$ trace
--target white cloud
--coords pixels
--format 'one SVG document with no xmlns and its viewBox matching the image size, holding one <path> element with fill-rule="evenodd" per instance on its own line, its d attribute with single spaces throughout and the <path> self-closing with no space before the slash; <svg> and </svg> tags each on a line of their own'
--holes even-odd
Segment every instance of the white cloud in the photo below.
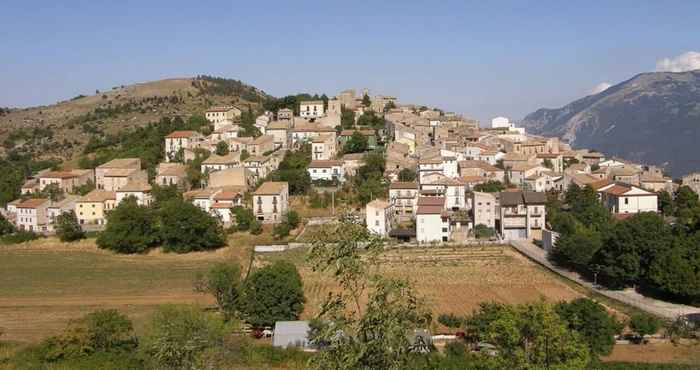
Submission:
<svg viewBox="0 0 700 370">
<path fill-rule="evenodd" d="M 610 87 L 612 86 L 612 84 L 608 82 L 602 82 L 598 84 L 589 91 L 589 95 L 592 95 L 600 93 L 606 90 Z"/>
<path fill-rule="evenodd" d="M 656 62 L 656 72 L 682 72 L 700 69 L 700 52 L 690 51 L 671 58 L 665 58 Z"/>
</svg>

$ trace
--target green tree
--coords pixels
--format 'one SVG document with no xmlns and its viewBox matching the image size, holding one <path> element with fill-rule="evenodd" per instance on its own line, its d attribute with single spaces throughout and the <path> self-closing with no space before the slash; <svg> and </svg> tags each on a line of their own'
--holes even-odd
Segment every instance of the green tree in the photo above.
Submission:
<svg viewBox="0 0 700 370">
<path fill-rule="evenodd" d="M 67 328 L 59 335 L 46 339 L 42 344 L 43 361 L 51 362 L 87 356 L 100 352 L 132 351 L 136 346 L 137 342 L 131 321 L 124 315 L 115 310 L 99 310 L 88 314 L 79 319 L 70 321 Z"/>
<path fill-rule="evenodd" d="M 157 244 L 159 240 L 156 220 L 156 216 L 152 210 L 144 206 L 137 205 L 136 200 L 131 197 L 124 200 L 107 215 L 107 226 L 97 239 L 97 244 L 100 248 L 112 250 L 119 253 L 141 253 L 146 251 Z"/>
<path fill-rule="evenodd" d="M 390 111 L 391 109 L 395 109 L 396 107 L 396 106 L 393 100 L 390 100 L 389 102 L 385 104 L 384 111 L 384 113 L 386 113 Z"/>
<path fill-rule="evenodd" d="M 293 264 L 287 261 L 277 261 L 271 264 L 253 272 L 244 283 L 241 302 L 241 308 L 248 322 L 255 326 L 272 326 L 277 321 L 283 321 L 296 320 L 303 309 L 304 302 L 303 287 L 301 277 Z"/>
<path fill-rule="evenodd" d="M 382 242 L 360 225 L 344 222 L 319 232 L 315 237 L 307 258 L 313 269 L 333 277 L 341 288 L 339 292 L 329 295 L 322 305 L 319 313 L 312 322 L 311 341 L 322 348 L 312 360 L 318 369 L 406 369 L 413 359 L 410 355 L 411 347 L 407 332 L 418 327 L 424 327 L 430 320 L 430 316 L 422 308 L 410 285 L 406 281 L 384 278 L 378 274 L 378 256 L 382 249 Z M 362 300 L 366 295 L 367 303 L 363 305 Z"/>
<path fill-rule="evenodd" d="M 568 323 L 568 327 L 581 335 L 582 339 L 586 341 L 591 352 L 595 356 L 607 355 L 610 354 L 615 344 L 615 335 L 619 334 L 622 329 L 622 325 L 612 316 L 608 314 L 607 310 L 601 305 L 588 298 L 579 298 L 569 302 L 562 302 L 556 305 L 555 309 L 559 316 Z"/>
<path fill-rule="evenodd" d="M 485 363 L 496 368 L 531 369 L 557 368 L 562 369 L 585 369 L 590 361 L 588 348 L 578 333 L 570 329 L 565 321 L 560 318 L 552 305 L 542 302 L 519 305 L 506 305 L 495 303 L 484 303 L 476 313 L 467 319 L 465 334 L 468 340 L 473 343 L 485 342 L 496 346 L 498 353 L 495 357 L 484 354 L 480 357 Z"/>
<path fill-rule="evenodd" d="M 179 253 L 185 253 L 193 251 L 200 251 L 218 248 L 226 244 L 223 230 L 219 221 L 200 208 L 189 202 L 183 200 L 175 199 L 167 202 L 161 207 L 159 214 L 161 236 L 164 250 Z"/>
<path fill-rule="evenodd" d="M 355 115 L 354 111 L 347 109 L 343 106 L 342 108 L 341 106 L 341 127 L 344 129 L 351 129 L 354 127 L 355 123 Z"/>
<path fill-rule="evenodd" d="M 249 152 L 245 149 L 244 148 L 241 152 L 240 157 L 240 161 L 243 161 L 250 157 L 250 156 Z"/>
<path fill-rule="evenodd" d="M 153 360 L 155 367 L 161 368 L 178 369 L 190 368 L 194 366 L 200 355 L 208 349 L 221 346 L 224 338 L 224 326 L 221 320 L 206 314 L 196 307 L 184 305 L 166 305 L 158 308 L 151 319 L 143 341 L 143 347 L 146 354 Z"/>
<path fill-rule="evenodd" d="M 195 291 L 203 293 L 211 294 L 215 299 L 219 310 L 227 320 L 235 316 L 238 309 L 241 284 L 241 269 L 239 263 L 229 262 L 221 262 L 214 264 L 205 274 L 199 273 L 195 280 Z"/>
<path fill-rule="evenodd" d="M 643 337 L 647 335 L 655 334 L 660 328 L 661 324 L 660 320 L 653 316 L 645 313 L 638 313 L 632 315 L 630 319 L 629 326 L 639 337 Z"/>
<path fill-rule="evenodd" d="M 437 321 L 441 324 L 447 327 L 452 328 L 457 328 L 461 327 L 464 323 L 465 322 L 464 318 L 451 313 L 449 314 L 442 314 L 438 316 Z"/>
<path fill-rule="evenodd" d="M 371 105 L 371 99 L 368 94 L 364 94 L 362 100 L 362 105 L 366 107 L 370 107 Z"/>
<path fill-rule="evenodd" d="M 596 254 L 603 246 L 603 238 L 600 232 L 591 228 L 585 227 L 576 221 L 574 231 L 562 233 L 558 239 L 551 256 L 557 262 L 561 264 L 585 269 L 591 262 Z"/>
<path fill-rule="evenodd" d="M 622 222 L 616 223 L 605 242 L 604 247 L 599 250 L 593 260 L 595 264 L 602 266 L 602 273 L 607 284 L 613 287 L 619 287 L 630 286 L 636 283 L 645 276 L 650 265 L 657 255 L 670 248 L 673 238 L 670 229 L 659 215 L 652 213 L 640 213 Z"/>
<path fill-rule="evenodd" d="M 490 238 L 494 236 L 495 236 L 495 231 L 494 229 L 483 224 L 478 224 L 474 226 L 474 236 L 477 238 Z"/>
<path fill-rule="evenodd" d="M 674 201 L 672 196 L 666 191 L 660 191 L 656 194 L 658 195 L 658 205 L 660 210 L 665 216 L 669 216 L 674 214 Z"/>
<path fill-rule="evenodd" d="M 256 220 L 252 210 L 241 206 L 236 206 L 231 209 L 233 215 L 235 219 L 236 229 L 239 231 L 248 231 L 251 227 L 252 223 Z"/>
<path fill-rule="evenodd" d="M 693 237 L 683 236 L 677 236 L 674 240 L 671 248 L 658 254 L 651 263 L 647 277 L 651 283 L 655 285 L 663 291 L 690 303 L 695 303 L 700 302 L 700 247 L 700 234 Z"/>
<path fill-rule="evenodd" d="M 216 146 L 215 153 L 220 156 L 223 156 L 229 154 L 229 148 L 228 144 L 224 141 L 219 141 Z"/>
<path fill-rule="evenodd" d="M 505 186 L 499 181 L 495 180 L 488 180 L 487 182 L 475 185 L 474 188 L 475 191 L 491 193 L 498 192 L 505 190 Z"/>
<path fill-rule="evenodd" d="M 55 226 L 56 233 L 61 241 L 66 242 L 70 242 L 78 240 L 85 238 L 85 234 L 82 229 L 79 223 L 75 212 L 71 210 L 70 212 L 65 212 L 56 217 Z"/>
<path fill-rule="evenodd" d="M 358 131 L 354 131 L 349 140 L 344 144 L 343 149 L 344 153 L 361 153 L 365 152 L 368 148 L 368 140 L 366 136 L 362 134 Z"/>
<path fill-rule="evenodd" d="M 0 216 L 0 236 L 3 236 L 11 234 L 15 232 L 15 228 L 13 224 L 8 221 L 1 213 Z"/>
<path fill-rule="evenodd" d="M 399 172 L 398 177 L 399 181 L 406 182 L 411 182 L 416 181 L 416 171 L 409 168 L 404 168 Z"/>
</svg>

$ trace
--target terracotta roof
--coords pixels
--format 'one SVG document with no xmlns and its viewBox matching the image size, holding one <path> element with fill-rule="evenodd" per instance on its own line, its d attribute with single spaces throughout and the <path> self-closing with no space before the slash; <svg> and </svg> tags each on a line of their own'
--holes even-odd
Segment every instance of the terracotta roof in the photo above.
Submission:
<svg viewBox="0 0 700 370">
<path fill-rule="evenodd" d="M 211 205 L 210 204 L 210 208 L 219 209 L 227 209 L 232 208 L 232 204 L 228 203 L 215 203 Z"/>
<path fill-rule="evenodd" d="M 104 177 L 126 177 L 134 173 L 135 172 L 139 171 L 139 170 L 132 168 L 108 168 L 104 173 Z"/>
<path fill-rule="evenodd" d="M 323 127 L 313 123 L 308 123 L 310 124 L 301 124 L 295 125 L 295 127 L 291 130 L 294 132 L 335 132 L 335 129 L 328 127 Z"/>
<path fill-rule="evenodd" d="M 478 160 L 466 160 L 457 162 L 460 168 L 478 168 L 490 172 L 494 172 L 503 171 L 503 170 L 488 163 L 489 162 Z"/>
<path fill-rule="evenodd" d="M 605 179 L 591 183 L 590 184 L 593 189 L 596 190 L 600 189 L 606 186 L 614 184 L 614 182 L 610 180 L 606 179 Z"/>
<path fill-rule="evenodd" d="M 99 169 L 111 169 L 132 168 L 136 168 L 141 169 L 141 160 L 138 158 L 119 158 L 110 161 L 97 167 Z"/>
<path fill-rule="evenodd" d="M 418 189 L 418 184 L 415 182 L 392 182 L 389 187 L 389 189 Z"/>
<path fill-rule="evenodd" d="M 184 193 L 183 197 L 187 199 L 199 198 L 200 199 L 204 198 L 208 199 L 221 190 L 217 189 L 211 188 L 206 188 L 204 189 L 198 189 L 189 191 Z"/>
<path fill-rule="evenodd" d="M 221 191 L 215 195 L 213 199 L 216 200 L 232 200 L 236 198 L 241 196 L 243 194 L 242 192 L 230 191 Z"/>
<path fill-rule="evenodd" d="M 49 200 L 44 198 L 35 198 L 31 199 L 28 199 L 20 203 L 15 207 L 19 208 L 36 208 L 48 202 L 49 202 Z"/>
<path fill-rule="evenodd" d="M 420 206 L 438 206 L 443 207 L 445 203 L 445 198 L 443 197 L 420 197 L 419 196 L 417 205 Z"/>
<path fill-rule="evenodd" d="M 276 195 L 282 192 L 284 188 L 288 187 L 288 182 L 275 182 L 269 181 L 262 184 L 254 193 L 256 195 Z"/>
<path fill-rule="evenodd" d="M 436 159 L 421 159 L 419 162 L 419 164 L 440 164 L 442 163 L 442 159 L 440 158 Z"/>
<path fill-rule="evenodd" d="M 350 154 L 346 154 L 341 158 L 345 161 L 352 160 L 363 160 L 365 155 L 365 153 L 348 153 Z"/>
<path fill-rule="evenodd" d="M 417 209 L 416 214 L 442 214 L 443 208 L 443 206 L 427 205 L 421 206 L 419 205 Z"/>
<path fill-rule="evenodd" d="M 631 189 L 630 187 L 618 184 L 616 184 L 611 187 L 603 191 L 605 193 L 615 195 L 617 196 L 622 195 L 630 191 Z"/>
<path fill-rule="evenodd" d="M 128 181 L 123 187 L 117 190 L 117 192 L 148 192 L 152 189 L 151 185 L 146 182 L 142 181 Z"/>
<path fill-rule="evenodd" d="M 271 135 L 263 135 L 254 139 L 251 144 L 257 145 L 262 144 L 268 143 L 273 141 L 274 139 L 275 138 Z"/>
<path fill-rule="evenodd" d="M 185 176 L 187 167 L 183 164 L 177 163 L 161 163 L 158 167 L 157 176 Z"/>
<path fill-rule="evenodd" d="M 464 176 L 460 177 L 460 179 L 462 182 L 467 183 L 484 182 L 488 181 L 488 178 L 487 178 L 480 176 Z"/>
<path fill-rule="evenodd" d="M 87 203 L 88 202 L 103 202 L 107 200 L 116 200 L 116 193 L 112 191 L 94 190 L 77 200 L 77 202 Z"/>
<path fill-rule="evenodd" d="M 212 164 L 235 164 L 239 162 L 240 154 L 235 152 L 229 152 L 231 153 L 221 156 L 217 155 L 214 153 L 210 155 L 207 159 L 202 162 L 203 165 Z"/>
<path fill-rule="evenodd" d="M 198 133 L 196 131 L 188 130 L 182 130 L 178 131 L 174 131 L 166 136 L 164 137 L 167 138 L 189 138 L 194 136 Z"/>
<path fill-rule="evenodd" d="M 342 166 L 342 161 L 330 160 L 312 160 L 309 165 L 308 168 L 326 168 L 336 166 Z"/>
<path fill-rule="evenodd" d="M 77 175 L 69 171 L 50 171 L 38 176 L 41 178 L 56 178 L 65 179 L 77 177 Z"/>
<path fill-rule="evenodd" d="M 321 100 L 307 100 L 306 101 L 302 101 L 301 100 L 300 105 L 322 105 L 325 103 Z"/>
<path fill-rule="evenodd" d="M 537 156 L 537 158 L 557 158 L 563 155 L 559 154 L 551 153 L 539 153 L 535 156 Z"/>
<path fill-rule="evenodd" d="M 270 157 L 262 156 L 250 156 L 244 160 L 244 163 L 257 162 L 265 162 L 270 159 L 268 158 Z"/>
</svg>

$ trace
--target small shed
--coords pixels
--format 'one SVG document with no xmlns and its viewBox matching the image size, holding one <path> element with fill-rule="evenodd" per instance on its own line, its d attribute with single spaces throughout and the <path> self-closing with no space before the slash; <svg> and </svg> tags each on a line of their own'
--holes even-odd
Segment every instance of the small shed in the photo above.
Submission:
<svg viewBox="0 0 700 370">
<path fill-rule="evenodd" d="M 306 349 L 312 348 L 309 342 L 308 334 L 310 330 L 309 321 L 277 321 L 275 325 L 273 337 L 273 346 L 282 348 L 295 347 Z"/>
</svg>

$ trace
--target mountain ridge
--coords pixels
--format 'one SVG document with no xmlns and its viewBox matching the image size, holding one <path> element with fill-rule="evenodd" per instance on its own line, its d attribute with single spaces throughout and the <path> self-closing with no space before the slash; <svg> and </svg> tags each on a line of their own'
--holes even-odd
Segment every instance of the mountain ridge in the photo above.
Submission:
<svg viewBox="0 0 700 370">
<path fill-rule="evenodd" d="M 575 148 L 588 148 L 598 150 L 610 155 L 665 167 L 668 173 L 674 176 L 700 170 L 700 151 L 695 147 L 700 140 L 700 70 L 686 72 L 650 72 L 640 73 L 601 92 L 578 99 L 560 108 L 541 108 L 528 115 L 521 121 L 521 125 L 534 134 L 560 137 Z"/>
</svg>

